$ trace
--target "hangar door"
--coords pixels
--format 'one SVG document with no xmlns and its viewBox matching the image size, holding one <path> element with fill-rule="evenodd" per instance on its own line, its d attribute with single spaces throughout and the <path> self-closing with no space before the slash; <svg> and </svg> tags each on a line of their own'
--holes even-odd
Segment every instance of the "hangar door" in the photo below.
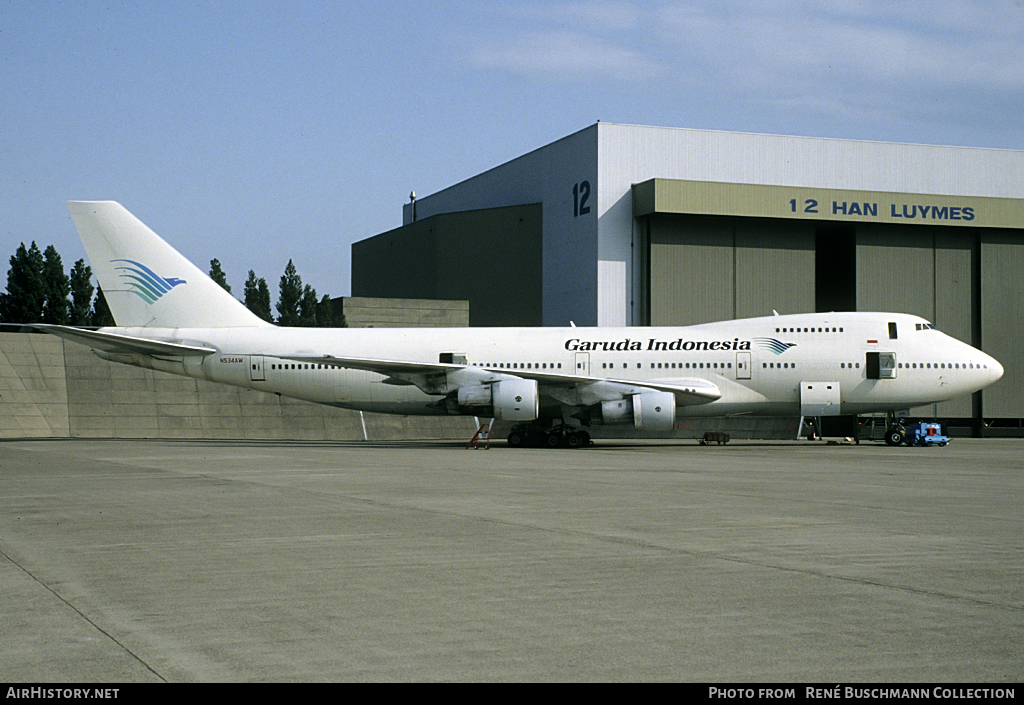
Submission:
<svg viewBox="0 0 1024 705">
<path fill-rule="evenodd" d="M 645 321 L 654 326 L 682 326 L 731 319 L 771 315 L 772 309 L 789 312 L 812 311 L 815 307 L 815 238 L 813 224 L 757 218 L 740 217 L 654 214 L 646 218 L 646 233 L 648 241 L 646 271 Z"/>
</svg>

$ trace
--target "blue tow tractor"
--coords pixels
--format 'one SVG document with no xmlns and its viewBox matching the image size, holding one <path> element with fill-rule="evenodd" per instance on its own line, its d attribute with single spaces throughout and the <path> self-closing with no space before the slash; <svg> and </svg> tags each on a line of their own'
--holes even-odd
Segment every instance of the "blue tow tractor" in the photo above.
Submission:
<svg viewBox="0 0 1024 705">
<path fill-rule="evenodd" d="M 949 441 L 949 437 L 943 433 L 942 425 L 938 423 L 931 423 L 923 422 L 912 424 L 906 427 L 904 442 L 909 446 L 927 446 L 934 445 L 945 446 Z"/>
</svg>

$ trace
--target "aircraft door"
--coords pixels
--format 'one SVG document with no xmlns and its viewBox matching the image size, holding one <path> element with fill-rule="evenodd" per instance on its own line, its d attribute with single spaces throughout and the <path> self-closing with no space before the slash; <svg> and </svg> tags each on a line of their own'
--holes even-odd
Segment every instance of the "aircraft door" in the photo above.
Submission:
<svg viewBox="0 0 1024 705">
<path fill-rule="evenodd" d="M 590 376 L 590 353 L 586 352 L 577 352 L 575 355 L 575 374 L 586 376 Z"/>
<path fill-rule="evenodd" d="M 841 395 L 839 382 L 833 382 L 801 382 L 800 386 L 801 416 L 840 416 Z"/>
<path fill-rule="evenodd" d="M 264 357 L 262 356 L 252 355 L 249 360 L 249 371 L 250 381 L 265 381 L 264 362 Z"/>
<path fill-rule="evenodd" d="M 736 379 L 741 380 L 747 380 L 751 379 L 751 352 L 738 352 L 736 355 Z"/>
<path fill-rule="evenodd" d="M 891 379 L 897 377 L 896 353 L 890 352 L 866 352 L 866 379 Z"/>
</svg>

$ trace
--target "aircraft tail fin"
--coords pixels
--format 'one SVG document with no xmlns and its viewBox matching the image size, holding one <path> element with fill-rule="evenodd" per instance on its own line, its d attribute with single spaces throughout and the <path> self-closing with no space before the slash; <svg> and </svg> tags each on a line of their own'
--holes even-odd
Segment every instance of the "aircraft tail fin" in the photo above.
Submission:
<svg viewBox="0 0 1024 705">
<path fill-rule="evenodd" d="M 69 201 L 67 205 L 110 309 L 118 327 L 198 328 L 270 326 L 252 312 L 117 202 L 109 201 Z"/>
</svg>

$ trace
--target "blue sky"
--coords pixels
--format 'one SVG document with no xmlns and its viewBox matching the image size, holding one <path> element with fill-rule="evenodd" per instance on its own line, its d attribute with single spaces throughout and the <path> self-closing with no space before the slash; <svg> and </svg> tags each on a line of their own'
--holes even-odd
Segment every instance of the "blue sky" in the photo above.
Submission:
<svg viewBox="0 0 1024 705">
<path fill-rule="evenodd" d="M 410 190 L 424 196 L 597 122 L 1024 149 L 1024 0 L 832 1 L 594 2 L 390 2 L 90 1 L 0 0 L 0 254 L 4 284 L 8 259 L 21 241 L 56 245 L 68 267 L 84 254 L 63 202 L 69 199 L 117 199 L 202 268 L 219 257 L 238 297 L 249 268 L 267 279 L 276 301 L 277 284 L 289 258 L 320 294 L 348 295 L 350 243 L 398 227 Z"/>
</svg>

